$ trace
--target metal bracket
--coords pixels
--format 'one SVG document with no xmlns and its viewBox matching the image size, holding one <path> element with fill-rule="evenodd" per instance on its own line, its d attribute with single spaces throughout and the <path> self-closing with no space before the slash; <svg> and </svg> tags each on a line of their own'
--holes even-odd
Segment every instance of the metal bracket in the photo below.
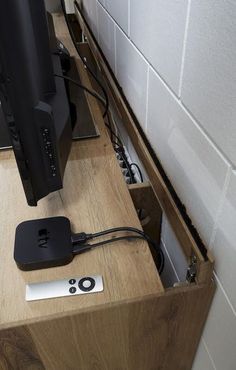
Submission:
<svg viewBox="0 0 236 370">
<path fill-rule="evenodd" d="M 186 280 L 188 283 L 192 283 L 195 282 L 196 275 L 197 271 L 197 259 L 195 255 L 192 255 L 190 259 L 190 264 L 187 270 L 186 279 Z"/>
</svg>

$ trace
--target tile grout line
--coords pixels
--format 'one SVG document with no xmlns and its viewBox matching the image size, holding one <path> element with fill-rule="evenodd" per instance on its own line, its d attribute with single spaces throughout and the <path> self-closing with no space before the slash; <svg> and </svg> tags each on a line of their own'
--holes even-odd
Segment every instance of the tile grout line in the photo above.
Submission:
<svg viewBox="0 0 236 370">
<path fill-rule="evenodd" d="M 116 38 L 117 34 L 116 31 L 117 26 L 116 28 L 116 24 L 114 21 L 114 41 L 115 57 L 115 75 L 117 79 L 117 49 Z"/>
<path fill-rule="evenodd" d="M 230 166 L 227 170 L 223 187 L 222 193 L 221 195 L 219 205 L 216 214 L 215 222 L 214 223 L 212 232 L 209 244 L 209 249 L 212 250 L 214 246 L 213 243 L 214 243 L 218 227 L 218 224 L 222 211 L 228 188 L 229 183 L 231 178 L 231 173 L 232 169 Z"/>
<path fill-rule="evenodd" d="M 179 85 L 178 96 L 181 97 L 182 86 L 183 80 L 184 67 L 185 63 L 186 49 L 187 40 L 189 25 L 190 16 L 191 0 L 188 0 L 187 11 L 186 16 L 186 20 L 184 36 L 183 45 L 182 57 L 180 73 Z"/>
<path fill-rule="evenodd" d="M 168 91 L 180 106 L 191 119 L 195 125 L 201 132 L 204 136 L 207 139 L 214 149 L 226 163 L 232 167 L 232 169 L 236 169 L 236 167 L 226 155 L 222 151 L 208 134 L 202 126 L 202 125 L 180 99 L 167 83 L 155 69 L 142 53 L 140 51 L 136 46 L 129 38 L 119 25 L 111 16 L 102 4 L 99 1 L 99 4 L 107 15 L 115 24 L 117 28 L 127 40 L 131 45 L 134 49 L 142 58 L 148 65 L 150 69 L 152 69 L 154 73 L 159 79 Z M 191 0 L 189 0 L 190 4 Z"/>
<path fill-rule="evenodd" d="M 129 39 L 125 33 L 121 28 L 114 20 L 102 5 L 100 6 L 102 6 L 104 10 L 113 21 L 116 25 L 119 30 L 136 51 L 148 65 L 150 69 L 152 69 L 154 73 L 161 81 L 170 94 L 171 94 L 176 101 L 192 120 L 197 128 L 201 130 L 201 131 L 217 152 L 227 164 L 232 166 L 232 168 L 235 168 L 235 166 L 227 157 L 207 133 L 203 128 L 199 121 L 193 116 L 192 112 L 188 110 L 188 109 L 176 94 L 161 76 L 150 63 L 146 58 L 140 51 L 133 42 Z"/>
<path fill-rule="evenodd" d="M 208 355 L 212 365 L 214 369 L 214 370 L 218 370 L 217 369 L 214 362 L 212 357 L 210 353 L 204 338 L 202 338 L 203 344 Z"/>
<path fill-rule="evenodd" d="M 161 237 L 163 234 L 163 241 L 165 241 L 166 233 L 167 221 L 167 217 L 165 213 L 163 212 L 162 211 L 162 216 L 161 231 Z"/>
<path fill-rule="evenodd" d="M 214 278 L 216 279 L 217 283 L 220 287 L 220 290 L 221 288 L 223 294 L 233 313 L 236 318 L 236 311 L 231 302 L 230 301 L 230 300 L 221 282 L 220 281 L 220 280 L 215 271 L 214 272 Z"/>
<path fill-rule="evenodd" d="M 131 39 L 127 35 L 121 27 L 116 21 L 110 14 L 103 5 L 99 1 L 99 4 L 110 19 L 114 22 L 117 27 L 118 30 L 122 33 L 125 38 L 126 36 L 127 41 L 132 45 L 135 50 L 140 56 L 149 66 L 154 72 L 161 80 L 166 87 L 175 98 L 175 100 L 176 98 L 179 102 L 180 100 L 177 93 L 173 90 L 154 67 L 147 59 L 145 55 L 141 52 Z"/>
<path fill-rule="evenodd" d="M 149 94 L 149 77 L 150 69 L 148 64 L 147 75 L 146 91 L 146 105 L 145 120 L 144 125 L 145 129 L 145 133 L 147 133 L 148 114 L 148 110 Z"/>
<path fill-rule="evenodd" d="M 234 168 L 235 166 L 227 156 L 215 142 L 210 136 L 204 128 L 200 122 L 193 114 L 185 105 L 184 103 L 179 100 L 178 101 L 178 102 L 181 107 L 184 111 L 194 123 L 195 125 L 200 131 L 203 135 L 210 143 L 214 149 L 226 164 L 231 167 Z"/>
<path fill-rule="evenodd" d="M 132 0 L 128 0 L 128 37 L 130 40 L 130 21 L 131 17 L 130 10 L 130 1 Z"/>
<path fill-rule="evenodd" d="M 129 40 L 129 38 L 127 34 L 126 33 L 116 21 L 114 17 L 110 14 L 103 4 L 99 2 L 99 4 L 106 14 L 116 25 L 119 30 L 122 31 L 128 40 Z"/>
<path fill-rule="evenodd" d="M 210 143 L 214 149 L 222 159 L 227 165 L 232 167 L 232 169 L 235 169 L 235 166 L 221 150 L 217 145 L 207 133 L 205 129 L 204 129 L 199 121 L 193 116 L 192 112 L 188 110 L 188 109 L 184 104 L 175 94 L 162 78 L 156 70 L 149 64 L 150 68 L 156 76 L 168 91 L 173 98 L 174 98 L 176 102 L 183 110 L 193 122 L 195 126 L 199 129 L 201 133 Z"/>
<path fill-rule="evenodd" d="M 99 5 L 97 4 L 101 4 L 97 1 L 99 0 L 96 0 L 96 15 L 97 29 L 97 34 L 99 44 L 100 42 L 100 32 L 99 27 L 100 29 L 99 25 L 98 14 L 98 7 Z"/>
<path fill-rule="evenodd" d="M 121 32 L 123 36 L 125 36 L 128 42 L 132 45 L 135 50 L 145 62 L 147 64 L 151 66 L 151 65 L 146 58 L 137 47 L 131 40 L 125 32 L 121 27 L 109 13 L 101 3 L 99 1 L 100 6 L 102 7 L 104 11 L 110 19 L 114 22 L 117 27 L 117 29 Z"/>
<path fill-rule="evenodd" d="M 173 270 L 178 281 L 180 281 L 179 277 L 176 270 L 172 260 L 170 256 L 167 248 L 163 240 L 164 239 L 161 239 L 161 243 L 163 246 L 165 250 L 170 263 Z"/>
</svg>

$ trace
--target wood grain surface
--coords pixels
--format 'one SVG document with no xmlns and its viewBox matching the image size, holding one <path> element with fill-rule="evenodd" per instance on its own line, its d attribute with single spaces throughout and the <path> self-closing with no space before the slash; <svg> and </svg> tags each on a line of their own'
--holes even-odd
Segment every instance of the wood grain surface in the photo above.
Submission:
<svg viewBox="0 0 236 370">
<path fill-rule="evenodd" d="M 17 328 L 0 332 L 0 357 L 0 370 L 41 370 L 45 369 L 50 370 L 190 370 L 209 307 L 214 291 L 214 284 L 210 283 L 209 285 L 172 289 L 163 295 L 153 295 L 101 307 L 83 313 L 43 322 L 31 324 L 26 327 Z"/>
<path fill-rule="evenodd" d="M 1 237 L 0 256 L 0 370 L 190 370 L 215 289 L 215 285 L 210 274 L 212 266 L 211 261 L 205 262 L 199 252 L 201 284 L 189 284 L 164 290 L 146 242 L 124 242 L 108 247 L 103 247 L 75 258 L 70 265 L 63 267 L 31 272 L 22 272 L 17 269 L 12 257 L 15 227 L 19 222 L 28 219 L 58 215 L 64 215 L 70 218 L 74 231 L 92 232 L 115 226 L 140 226 L 130 195 L 119 168 L 102 118 L 100 108 L 92 97 L 87 97 L 90 107 L 101 133 L 101 138 L 74 143 L 66 170 L 64 188 L 42 200 L 37 208 L 27 207 L 12 151 L 0 152 L 0 233 Z M 104 279 L 104 293 L 25 303 L 24 296 L 26 282 L 50 280 L 85 274 L 102 274 Z M 186 232 L 180 220 L 174 221 L 175 210 L 160 176 L 150 170 L 158 196 L 167 207 L 175 228 L 180 225 L 179 235 Z M 149 185 L 144 183 L 143 188 L 135 185 L 131 190 L 133 198 L 140 206 L 144 201 L 150 210 L 154 194 Z M 62 16 L 56 14 L 54 18 L 59 37 L 75 56 Z M 77 64 L 82 81 L 86 86 L 91 86 L 90 81 L 82 64 L 77 59 Z M 183 248 L 187 253 L 197 246 L 192 244 L 188 246 L 187 241 L 193 242 L 187 234 L 179 238 L 185 243 Z M 160 225 L 161 210 L 158 206 L 153 215 Z M 142 141 L 139 150 L 144 150 Z M 147 163 L 149 157 L 147 152 L 145 156 Z M 144 200 L 148 191 L 150 195 Z"/>
<path fill-rule="evenodd" d="M 38 206 L 34 208 L 29 207 L 26 202 L 16 164 L 12 151 L 0 151 L 0 233 L 1 237 L 0 252 L 0 328 L 5 328 L 25 323 L 44 319 L 52 315 L 56 316 L 65 315 L 73 311 L 79 311 L 90 307 L 155 293 L 163 293 L 163 287 L 157 272 L 147 243 L 142 241 L 128 242 L 118 242 L 75 257 L 72 263 L 66 266 L 30 272 L 25 272 L 18 270 L 13 259 L 13 253 L 15 229 L 20 222 L 32 219 L 54 216 L 67 216 L 71 221 L 74 232 L 94 232 L 117 226 L 128 226 L 141 227 L 127 187 L 122 176 L 102 118 L 101 111 L 94 98 L 88 97 L 88 101 L 101 134 L 100 138 L 92 139 L 79 142 L 74 142 L 66 169 L 63 189 L 48 196 L 39 202 Z M 104 292 L 102 293 L 34 302 L 25 302 L 25 283 L 48 281 L 89 274 L 101 274 L 104 279 Z M 73 54 L 73 50 L 64 21 L 62 16 L 54 16 L 58 36 Z M 82 64 L 77 61 L 82 83 L 91 86 L 90 81 Z"/>
</svg>

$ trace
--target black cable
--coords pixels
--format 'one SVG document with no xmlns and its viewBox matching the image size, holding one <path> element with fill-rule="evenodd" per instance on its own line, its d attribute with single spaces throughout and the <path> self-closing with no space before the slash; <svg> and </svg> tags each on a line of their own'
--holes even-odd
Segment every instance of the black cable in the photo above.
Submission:
<svg viewBox="0 0 236 370">
<path fill-rule="evenodd" d="M 121 147 L 120 144 L 119 144 L 115 141 L 113 139 L 112 144 L 118 146 L 115 148 L 114 146 L 113 148 L 116 152 L 116 149 L 119 149 Z"/>
<path fill-rule="evenodd" d="M 124 227 L 118 227 L 112 228 L 98 232 L 94 233 L 87 233 L 81 232 L 83 233 L 72 234 L 72 243 L 76 245 L 77 244 L 82 244 L 91 239 L 96 238 L 113 233 L 118 232 L 132 232 L 140 235 L 145 238 L 145 239 L 151 243 L 156 246 L 155 242 L 150 239 L 148 235 L 143 232 L 143 231 L 136 228 L 127 226 L 122 226 Z"/>
<path fill-rule="evenodd" d="M 66 11 L 65 2 L 64 0 L 61 0 L 61 6 L 66 23 L 73 43 L 76 50 L 81 60 L 88 70 L 89 72 L 100 87 L 102 90 L 105 100 L 105 104 L 102 99 L 100 99 L 99 95 L 85 87 L 73 80 L 68 78 L 68 77 L 64 79 L 66 79 L 80 87 L 96 98 L 105 106 L 105 110 L 103 114 L 104 119 L 107 115 L 108 121 L 108 123 L 105 123 L 108 128 L 110 131 L 111 137 L 111 141 L 113 141 L 113 136 L 118 140 L 121 145 L 122 146 L 123 146 L 122 142 L 114 132 L 111 125 L 109 114 L 109 100 L 108 95 L 104 87 L 101 82 L 94 73 L 89 66 L 80 52 L 79 47 L 78 49 L 77 41 L 72 30 Z M 128 168 L 131 175 L 132 182 L 135 182 L 134 177 L 131 169 L 131 165 L 128 164 Z M 74 3 L 76 7 L 80 10 L 76 1 Z M 142 175 L 140 169 L 138 169 L 140 176 L 142 179 Z"/>
<path fill-rule="evenodd" d="M 144 210 L 140 209 L 137 209 L 138 217 L 141 222 L 142 220 L 142 211 Z"/>
<path fill-rule="evenodd" d="M 112 238 L 100 242 L 89 244 L 90 243 L 84 244 L 81 246 L 79 245 L 73 249 L 73 254 L 77 254 L 81 253 L 81 247 L 82 247 L 82 251 L 89 250 L 90 250 L 97 247 L 111 243 L 123 240 L 128 240 L 139 239 L 146 240 L 141 236 L 132 235 L 128 236 L 124 236 Z"/>
<path fill-rule="evenodd" d="M 107 126 L 109 130 L 111 135 L 111 138 L 110 138 L 113 143 L 114 143 L 113 139 L 113 135 L 119 143 L 119 144 L 116 143 L 116 145 L 119 145 L 121 147 L 123 147 L 123 144 L 121 140 L 112 129 L 112 125 L 110 119 L 110 115 L 108 111 L 107 117 L 108 123 L 105 122 L 106 128 Z"/>
<path fill-rule="evenodd" d="M 164 256 L 163 252 L 159 246 L 146 234 L 141 230 L 131 227 L 115 227 L 117 228 L 112 228 L 104 231 L 91 234 L 91 237 L 94 238 L 100 237 L 111 233 L 118 232 L 123 232 L 125 231 L 132 232 L 136 233 L 140 235 L 140 238 L 145 240 L 156 250 L 159 255 L 160 259 L 160 266 L 158 266 L 158 271 L 161 273 L 163 271 L 164 267 Z M 128 238 L 131 236 L 126 236 L 128 237 L 124 237 L 124 238 Z"/>
<path fill-rule="evenodd" d="M 140 178 L 141 182 L 143 182 L 143 176 L 141 171 L 139 167 L 136 163 L 131 163 L 130 165 L 131 169 L 133 165 L 134 166 L 137 168 Z"/>
<path fill-rule="evenodd" d="M 119 149 L 119 153 L 122 157 L 122 158 L 125 163 L 127 169 L 129 173 L 130 178 L 132 183 L 135 183 L 135 180 L 134 175 L 132 171 L 131 166 L 128 161 L 126 157 L 124 152 L 123 145 L 120 139 L 114 132 L 111 127 L 111 123 L 108 125 L 106 122 L 105 124 L 108 128 L 113 136 L 120 142 L 120 144 L 116 143 Z M 54 74 L 54 76 L 70 82 L 74 84 L 80 88 L 84 90 L 92 96 L 98 100 L 104 105 L 106 105 L 105 104 L 101 96 L 94 91 L 91 90 L 77 81 L 67 76 L 62 75 Z M 112 142 L 113 141 L 113 137 L 111 137 Z M 106 116 L 109 117 L 109 114 Z"/>
<path fill-rule="evenodd" d="M 132 170 L 132 166 L 135 166 L 137 169 L 138 170 L 141 182 L 143 182 L 143 178 L 142 173 L 139 167 L 136 163 L 131 163 L 130 165 L 125 154 L 122 141 L 121 140 L 114 132 L 111 127 L 111 122 L 109 125 L 105 123 L 105 124 L 108 128 L 110 130 L 111 136 L 111 140 L 113 144 L 117 146 L 118 147 L 113 149 L 122 157 L 131 178 L 132 182 L 132 183 L 136 183 L 134 175 Z M 112 136 L 116 136 L 114 137 L 120 142 L 118 143 L 114 141 Z M 109 113 L 108 116 L 106 117 L 109 117 Z"/>
<path fill-rule="evenodd" d="M 124 153 L 119 151 L 115 151 L 122 157 L 122 161 L 125 163 L 125 167 L 127 170 L 132 184 L 135 183 L 134 175 L 132 171 L 126 158 Z"/>
<path fill-rule="evenodd" d="M 111 123 L 110 118 L 109 112 L 108 110 L 107 117 L 108 123 L 105 123 L 105 125 L 109 128 L 110 132 L 110 136 L 111 136 L 110 138 L 112 142 L 113 140 L 113 136 L 115 136 L 117 135 L 113 132 Z"/>
<path fill-rule="evenodd" d="M 104 102 L 101 96 L 95 92 L 96 91 L 91 90 L 85 86 L 73 79 L 67 76 L 62 75 L 54 74 L 54 76 L 68 81 L 74 84 L 80 88 L 84 90 L 92 96 L 98 100 L 104 105 Z"/>
<path fill-rule="evenodd" d="M 153 243 L 156 249 L 156 245 L 148 236 L 143 233 L 145 235 L 130 235 L 112 238 L 99 242 L 91 244 L 78 244 L 74 246 L 73 253 L 74 255 L 82 253 L 100 246 L 112 243 L 123 240 L 136 240 L 138 239 L 145 240 L 152 245 Z M 159 248 L 158 247 L 157 251 L 159 255 L 159 260 L 157 268 L 159 273 L 160 274 L 161 274 L 164 268 L 164 255 L 161 249 Z M 99 234 L 101 233 L 98 233 L 94 234 L 89 234 L 90 236 L 93 235 Z M 140 230 L 135 230 L 138 231 Z M 93 237 L 88 237 L 91 238 Z"/>
<path fill-rule="evenodd" d="M 133 184 L 137 182 L 136 181 L 134 177 L 134 173 L 133 173 L 129 163 L 126 156 L 123 148 L 121 147 L 119 148 L 114 148 L 114 149 L 116 152 L 117 153 L 121 156 L 123 161 L 125 164 L 126 168 L 128 171 L 129 175 L 131 179 L 131 183 Z"/>
<path fill-rule="evenodd" d="M 113 138 L 111 140 L 113 144 L 119 146 L 117 147 L 123 148 L 123 144 L 121 140 L 116 134 L 110 127 L 110 125 L 109 125 L 106 123 L 105 122 L 106 127 L 110 130 L 110 134 L 111 132 L 113 137 L 114 136 L 117 140 L 119 142 L 115 142 Z"/>
<path fill-rule="evenodd" d="M 123 160 L 128 171 L 130 179 L 131 179 L 131 183 L 133 184 L 136 183 L 135 176 L 134 178 L 134 173 L 133 173 L 129 163 L 124 153 L 122 153 L 121 156 L 122 156 L 122 160 Z"/>
<path fill-rule="evenodd" d="M 148 241 L 148 242 L 156 247 L 156 246 L 155 242 L 150 239 L 150 237 L 141 230 L 137 229 L 137 228 L 125 226 L 126 227 L 118 227 L 112 228 L 99 232 L 91 234 L 91 237 L 94 238 L 100 237 L 109 234 L 119 232 L 131 232 L 136 233 L 140 235 Z"/>
<path fill-rule="evenodd" d="M 65 20 L 73 43 L 76 50 L 82 62 L 96 82 L 100 87 L 103 93 L 105 100 L 105 104 L 101 97 L 95 92 L 82 85 L 76 81 L 66 76 L 54 75 L 57 77 L 62 78 L 69 81 L 74 84 L 83 89 L 88 93 L 97 99 L 105 106 L 105 110 L 103 114 L 103 118 L 108 117 L 108 124 L 105 125 L 109 128 L 111 135 L 112 140 L 114 135 L 118 141 L 120 141 L 122 148 L 123 146 L 121 141 L 115 133 L 113 132 L 108 112 L 109 110 L 109 102 L 108 95 L 103 85 L 89 66 L 80 52 L 77 41 L 71 28 L 69 20 L 66 11 L 65 5 L 65 1 L 61 0 L 61 5 Z M 160 248 L 157 249 L 156 243 L 151 240 L 147 235 L 140 230 L 134 228 L 127 227 L 123 228 L 115 228 L 98 233 L 93 234 L 92 238 L 104 235 L 117 231 L 131 231 L 139 234 L 141 236 L 127 236 L 110 239 L 100 242 L 93 244 L 86 244 L 82 245 L 78 251 L 74 250 L 75 255 L 83 250 L 81 249 L 86 250 L 117 241 L 131 239 L 145 239 L 149 243 L 156 249 L 159 254 L 160 258 L 160 265 L 158 268 L 159 273 L 163 272 L 164 264 L 164 254 Z M 127 169 L 131 167 L 128 162 L 123 159 L 125 163 L 128 163 Z M 78 3 L 74 2 L 75 5 L 78 9 Z M 116 145 L 120 145 L 116 143 Z"/>
<path fill-rule="evenodd" d="M 158 252 L 158 255 L 159 259 L 157 268 L 160 275 L 161 275 L 164 269 L 165 265 L 165 259 L 163 251 L 160 249 L 156 252 Z"/>
<path fill-rule="evenodd" d="M 109 108 L 109 102 L 108 95 L 104 87 L 100 81 L 92 70 L 86 62 L 84 58 L 80 52 L 79 48 L 77 44 L 77 41 L 71 28 L 67 13 L 66 12 L 65 1 L 63 0 L 61 0 L 61 6 L 66 23 L 71 37 L 73 43 L 78 55 L 83 63 L 84 64 L 91 75 L 100 87 L 103 93 L 105 100 L 105 110 L 103 114 L 103 118 L 104 117 L 107 115 Z M 75 6 L 78 7 L 77 3 L 75 1 Z"/>
<path fill-rule="evenodd" d="M 105 99 L 105 103 L 99 99 L 105 107 L 105 110 L 103 114 L 104 119 L 107 115 L 108 121 L 108 123 L 105 123 L 108 128 L 110 130 L 111 138 L 112 142 L 113 140 L 113 136 L 122 144 L 120 140 L 117 136 L 112 129 L 109 114 L 109 100 L 108 95 L 104 87 L 97 77 L 86 62 L 81 54 L 77 44 L 77 41 L 71 28 L 67 13 L 66 14 L 65 1 L 61 0 L 61 6 L 67 26 L 73 43 L 79 56 L 81 60 L 88 70 L 89 72 L 100 87 L 102 90 Z M 78 8 L 78 4 L 74 1 L 75 6 Z"/>
<path fill-rule="evenodd" d="M 124 151 L 123 144 L 121 145 L 113 141 L 112 142 L 113 144 L 117 146 L 118 147 L 113 149 L 122 157 L 122 158 L 125 163 L 127 169 L 131 178 L 132 182 L 132 183 L 136 183 L 136 181 L 132 170 L 132 166 L 136 166 L 137 170 L 138 170 L 141 182 L 143 182 L 143 178 L 142 173 L 139 167 L 136 163 L 131 163 L 131 165 L 128 161 Z M 116 137 L 118 138 L 117 135 Z"/>
<path fill-rule="evenodd" d="M 105 106 L 105 104 L 103 98 L 98 94 L 94 91 L 89 89 L 85 86 L 83 85 L 79 82 L 67 76 L 62 75 L 54 74 L 55 77 L 61 78 L 70 82 L 74 84 L 80 88 L 84 90 L 92 96 L 96 98 L 98 100 Z M 113 140 L 113 136 L 121 143 L 116 145 L 123 145 L 120 139 L 114 132 L 111 127 L 111 124 L 109 120 L 109 124 L 105 122 L 106 127 L 108 128 L 111 134 L 111 141 L 114 142 Z M 107 114 L 107 117 L 109 117 L 109 114 Z"/>
</svg>

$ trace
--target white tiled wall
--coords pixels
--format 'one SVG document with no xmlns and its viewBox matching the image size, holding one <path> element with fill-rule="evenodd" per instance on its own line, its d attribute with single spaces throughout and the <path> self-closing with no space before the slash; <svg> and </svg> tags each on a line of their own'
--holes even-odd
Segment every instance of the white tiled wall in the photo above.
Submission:
<svg viewBox="0 0 236 370">
<path fill-rule="evenodd" d="M 126 34 L 128 34 L 129 14 L 129 0 L 121 0 L 117 1 L 111 0 L 100 0 L 100 2 L 108 12 L 114 20 L 122 29 Z"/>
<path fill-rule="evenodd" d="M 148 64 L 139 52 L 134 48 L 132 43 L 128 40 L 124 33 L 116 26 L 116 76 L 122 87 L 126 96 L 128 99 L 132 108 L 141 124 L 145 123 L 146 115 L 146 104 L 147 88 L 148 68 Z M 101 26 L 99 24 L 99 29 Z"/>
<path fill-rule="evenodd" d="M 187 9 L 188 1 L 186 0 L 179 1 L 173 0 L 154 0 L 144 1 L 130 0 L 130 38 L 133 42 L 146 58 L 149 62 L 173 90 L 178 94 L 182 58 Z"/>
<path fill-rule="evenodd" d="M 59 12 L 61 11 L 61 7 L 60 0 L 44 0 L 46 5 L 47 10 L 50 12 Z M 74 13 L 74 0 L 65 0 L 65 4 L 67 13 Z"/>
<path fill-rule="evenodd" d="M 58 0 L 46 0 L 45 3 L 48 11 L 51 12 L 55 12 L 60 11 L 60 4 Z"/>
<path fill-rule="evenodd" d="M 183 102 L 192 113 L 209 136 L 216 144 L 225 156 L 236 166 L 236 132 L 235 128 L 236 106 L 236 50 L 235 46 L 236 40 L 236 1 L 204 0 L 197 1 L 195 0 L 191 4 L 186 50 L 182 89 L 182 98 Z"/>
<path fill-rule="evenodd" d="M 99 0 L 82 0 L 85 10 L 92 4 L 97 13 L 87 12 L 86 17 L 96 31 L 105 55 L 110 62 L 118 80 L 153 148 L 156 152 L 201 236 L 214 255 L 216 261 L 215 274 L 217 289 L 193 367 L 194 370 L 236 370 L 236 291 L 235 287 L 236 273 L 236 108 L 236 1 L 232 0 Z M 178 244 L 166 220 L 163 226 L 162 241 L 163 247 L 172 260 L 174 267 L 172 279 L 183 279 L 182 272 L 187 265 L 183 257 L 172 252 L 178 249 Z M 114 27 L 115 33 L 114 48 L 111 44 Z M 102 16 L 96 16 L 100 11 Z"/>
<path fill-rule="evenodd" d="M 167 251 L 169 259 L 170 260 L 172 264 L 172 268 L 177 278 L 177 281 L 182 281 L 183 283 L 186 279 L 186 273 L 188 266 L 187 261 L 183 252 L 182 251 L 178 241 L 166 217 L 163 214 L 162 227 L 162 238 L 161 236 L 163 246 Z M 168 286 L 172 286 L 175 281 L 176 281 L 175 277 L 172 278 L 174 278 L 173 282 Z"/>
<path fill-rule="evenodd" d="M 200 370 L 198 369 L 205 370 L 216 370 L 216 369 L 204 342 L 202 339 L 201 342 L 199 344 L 198 350 L 196 354 L 195 361 L 192 370 Z"/>
<path fill-rule="evenodd" d="M 151 144 L 156 151 L 161 162 L 168 176 L 175 187 L 177 193 L 186 206 L 187 210 L 191 215 L 192 221 L 199 230 L 205 243 L 209 244 L 213 227 L 215 221 L 218 208 L 218 202 L 221 196 L 224 185 L 227 170 L 229 166 L 222 156 L 218 152 L 208 138 L 197 125 L 189 114 L 188 114 L 174 94 L 171 93 L 157 74 L 150 67 L 149 85 L 148 96 L 147 135 Z"/>
<path fill-rule="evenodd" d="M 74 0 L 65 0 L 66 9 L 67 13 L 74 13 Z M 46 0 L 50 2 L 52 0 Z M 81 0 L 78 1 L 81 2 Z"/>
<path fill-rule="evenodd" d="M 97 16 L 98 24 L 100 25 L 98 29 L 98 35 L 99 43 L 103 51 L 106 56 L 106 58 L 113 70 L 114 72 L 115 70 L 115 25 L 111 17 L 107 16 L 106 12 L 103 7 L 99 4 L 98 3 L 97 10 Z"/>
<path fill-rule="evenodd" d="M 93 33 L 98 40 L 98 29 L 97 25 L 98 19 L 98 10 L 95 2 L 93 1 L 95 0 L 86 0 L 86 3 L 82 3 L 81 1 L 81 7 L 82 5 L 84 15 L 87 20 L 89 20 L 90 26 Z M 69 0 L 67 0 L 67 8 L 70 9 L 74 9 L 74 5 L 69 2 Z M 70 1 L 73 2 L 73 0 Z"/>
</svg>

